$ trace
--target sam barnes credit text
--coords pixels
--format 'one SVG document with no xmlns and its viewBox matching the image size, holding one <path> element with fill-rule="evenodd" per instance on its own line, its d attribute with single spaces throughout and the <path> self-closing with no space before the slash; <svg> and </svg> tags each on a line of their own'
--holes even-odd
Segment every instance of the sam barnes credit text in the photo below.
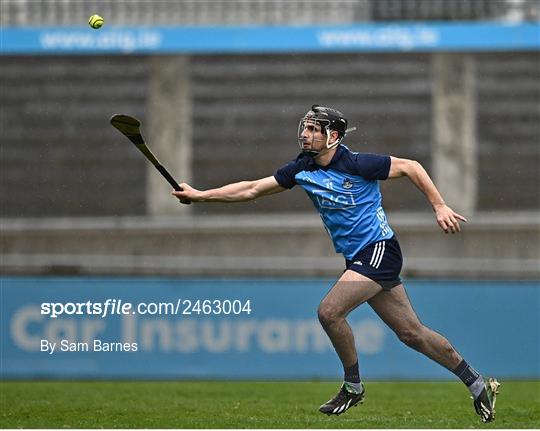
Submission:
<svg viewBox="0 0 540 431">
<path fill-rule="evenodd" d="M 84 342 L 74 342 L 64 339 L 59 342 L 51 342 L 47 340 L 40 339 L 41 352 L 46 352 L 50 354 L 53 354 L 59 351 L 62 352 L 91 352 L 89 351 L 98 352 L 135 352 L 139 349 L 137 343 L 105 342 L 95 338 L 92 343 Z"/>
</svg>

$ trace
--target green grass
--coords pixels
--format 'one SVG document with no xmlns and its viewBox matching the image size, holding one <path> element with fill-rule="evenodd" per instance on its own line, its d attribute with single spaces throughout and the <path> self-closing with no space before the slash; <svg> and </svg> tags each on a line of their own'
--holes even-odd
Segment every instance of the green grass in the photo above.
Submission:
<svg viewBox="0 0 540 431">
<path fill-rule="evenodd" d="M 211 382 L 0 382 L 1 422 L 2 428 L 535 428 L 540 426 L 540 382 L 503 382 L 497 404 L 497 420 L 490 424 L 482 424 L 474 411 L 466 388 L 457 382 L 366 382 L 367 394 L 365 403 L 338 417 L 321 415 L 317 410 L 319 405 L 334 395 L 338 388 L 338 383 L 316 382 Z"/>
</svg>

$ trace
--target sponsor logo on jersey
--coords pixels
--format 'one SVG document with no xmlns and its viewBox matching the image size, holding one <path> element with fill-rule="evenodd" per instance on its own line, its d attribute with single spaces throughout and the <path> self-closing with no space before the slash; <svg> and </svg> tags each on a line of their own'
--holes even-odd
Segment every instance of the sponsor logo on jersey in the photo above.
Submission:
<svg viewBox="0 0 540 431">
<path fill-rule="evenodd" d="M 318 203 L 319 207 L 323 208 L 336 209 L 340 209 L 348 207 L 355 206 L 354 196 L 351 194 L 345 194 L 333 193 L 327 190 L 321 189 L 314 189 L 311 193 Z"/>
</svg>

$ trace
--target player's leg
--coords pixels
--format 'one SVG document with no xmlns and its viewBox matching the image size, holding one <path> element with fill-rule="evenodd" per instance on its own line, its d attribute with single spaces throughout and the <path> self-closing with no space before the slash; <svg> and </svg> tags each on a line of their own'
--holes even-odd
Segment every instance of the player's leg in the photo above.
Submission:
<svg viewBox="0 0 540 431">
<path fill-rule="evenodd" d="M 360 380 L 358 361 L 353 332 L 350 326 L 346 320 L 346 316 L 354 309 L 381 291 L 382 287 L 373 281 L 351 270 L 347 270 L 320 303 L 318 314 L 319 320 L 330 339 L 343 365 L 344 371 L 344 382 L 340 391 L 335 397 L 320 407 L 320 412 L 328 414 L 340 414 L 361 401 L 364 395 L 364 390 Z"/>
<path fill-rule="evenodd" d="M 355 346 L 353 333 L 349 325 L 346 320 L 346 316 L 355 308 L 375 295 L 382 291 L 382 287 L 370 279 L 350 270 L 346 270 L 343 274 L 323 299 L 320 304 L 318 310 L 319 321 L 328 335 L 344 367 L 350 367 L 358 360 Z"/>
<path fill-rule="evenodd" d="M 413 309 L 405 290 L 404 286 L 401 284 L 391 289 L 383 291 L 368 301 L 369 304 L 379 316 L 396 334 L 401 341 L 410 347 L 422 353 L 450 370 L 454 370 L 463 359 L 446 338 L 422 324 Z"/>
<path fill-rule="evenodd" d="M 468 388 L 475 401 L 475 408 L 485 422 L 493 421 L 494 415 L 495 397 L 499 383 L 492 379 L 487 381 L 463 359 L 446 338 L 421 323 L 414 310 L 406 293 L 404 286 L 401 284 L 389 290 L 385 290 L 371 298 L 368 302 L 373 309 L 381 318 L 396 334 L 400 340 L 410 347 L 424 354 L 449 370 L 459 377 Z"/>
</svg>

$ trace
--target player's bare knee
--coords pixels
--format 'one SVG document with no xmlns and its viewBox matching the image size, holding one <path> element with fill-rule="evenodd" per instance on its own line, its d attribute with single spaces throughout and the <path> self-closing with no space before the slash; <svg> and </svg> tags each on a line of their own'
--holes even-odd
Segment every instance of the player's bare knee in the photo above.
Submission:
<svg viewBox="0 0 540 431">
<path fill-rule="evenodd" d="M 422 326 L 416 326 L 407 328 L 397 331 L 396 333 L 400 341 L 401 341 L 408 346 L 415 349 L 422 345 L 425 338 L 425 334 Z"/>
<path fill-rule="evenodd" d="M 338 312 L 336 308 L 324 302 L 320 304 L 317 312 L 319 321 L 323 327 L 327 327 L 337 322 L 341 317 Z"/>
</svg>

